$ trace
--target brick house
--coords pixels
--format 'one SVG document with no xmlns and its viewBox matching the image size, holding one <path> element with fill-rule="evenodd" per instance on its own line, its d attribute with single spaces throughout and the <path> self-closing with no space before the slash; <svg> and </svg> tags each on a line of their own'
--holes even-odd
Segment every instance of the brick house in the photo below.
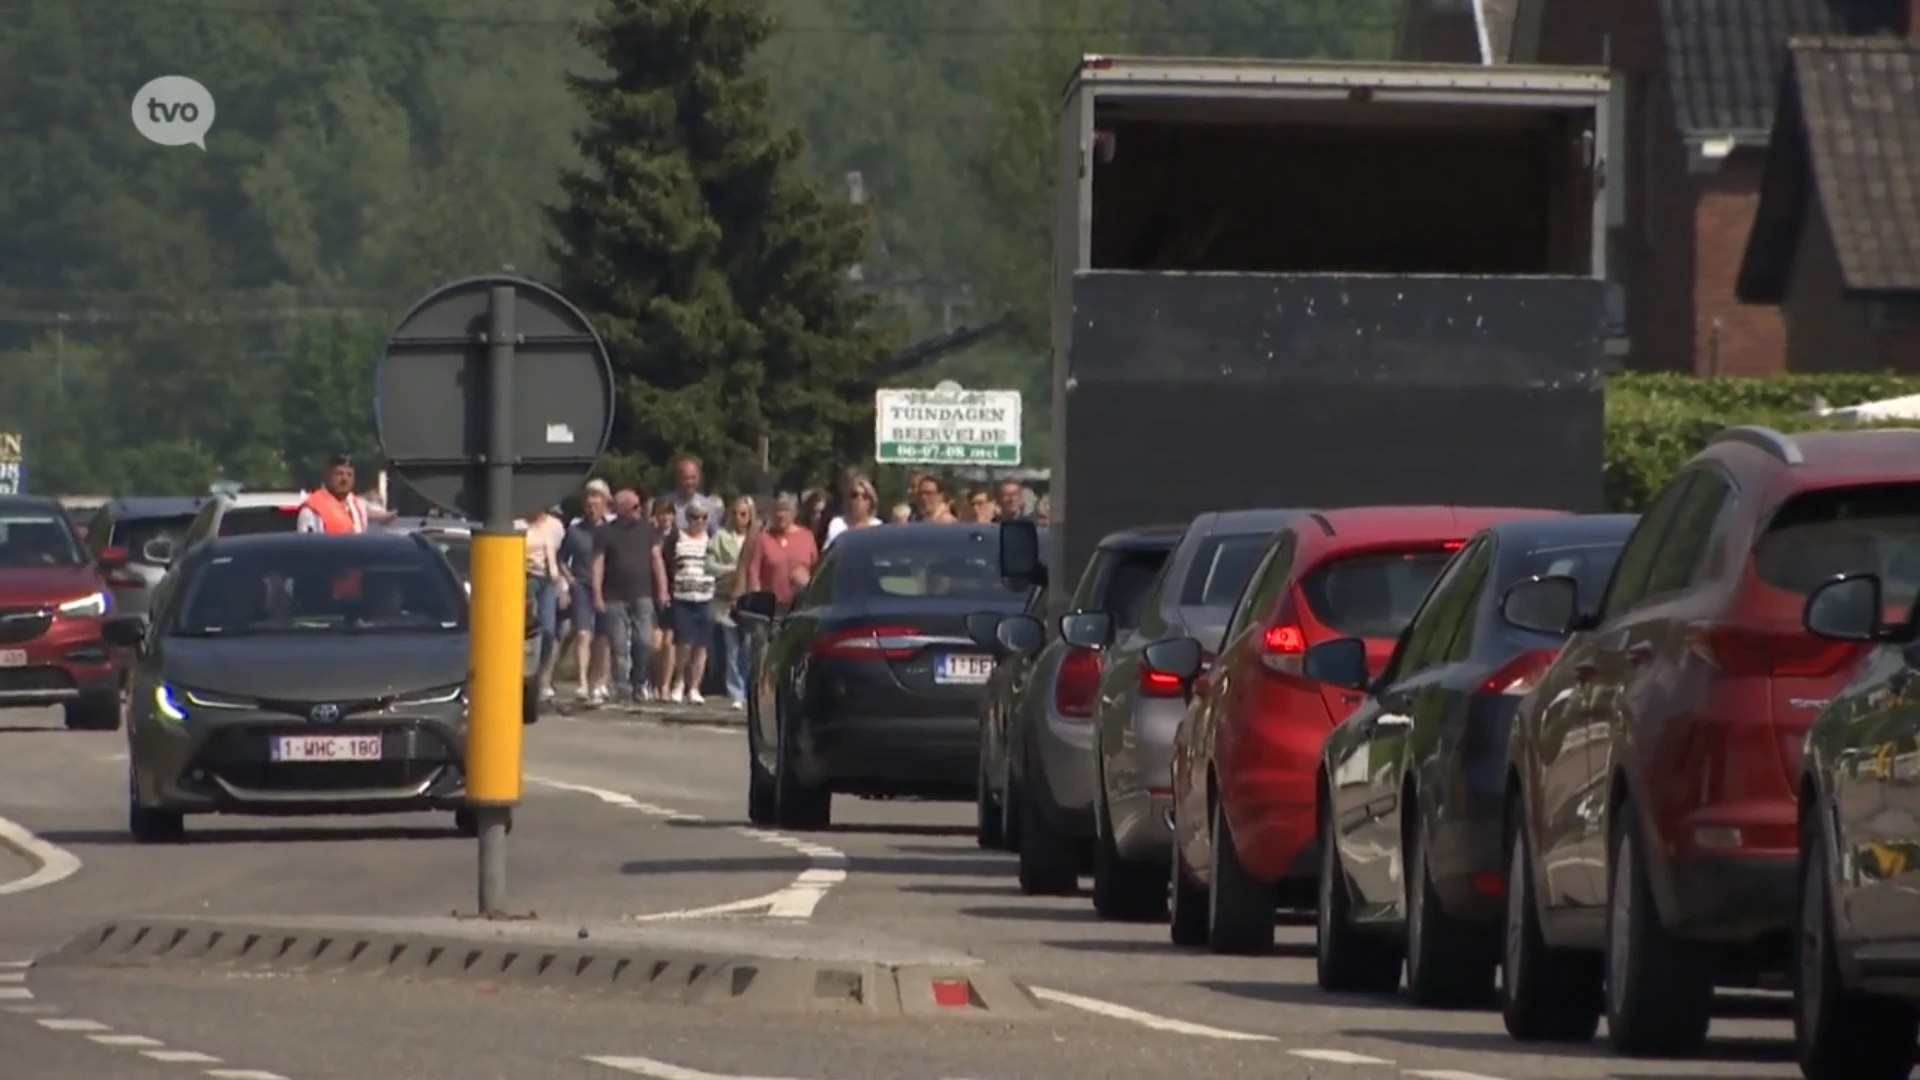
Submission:
<svg viewBox="0 0 1920 1080">
<path fill-rule="evenodd" d="M 1787 365 L 1793 371 L 1892 370 L 1920 374 L 1920 40 L 1878 39 L 1804 39 L 1793 42 L 1781 82 L 1779 107 L 1760 193 L 1759 207 L 1737 286 L 1741 300 L 1777 308 L 1785 318 Z"/>
<path fill-rule="evenodd" d="M 1401 59 L 1491 63 L 1536 63 L 1610 67 L 1615 72 L 1617 106 L 1626 117 L 1612 149 L 1625 183 L 1608 259 L 1623 295 L 1629 369 L 1707 374 L 1769 374 L 1787 369 L 1787 330 L 1779 308 L 1741 302 L 1735 290 L 1758 205 L 1788 39 L 1797 36 L 1878 34 L 1903 29 L 1920 0 L 1405 0 L 1398 43 Z"/>
</svg>

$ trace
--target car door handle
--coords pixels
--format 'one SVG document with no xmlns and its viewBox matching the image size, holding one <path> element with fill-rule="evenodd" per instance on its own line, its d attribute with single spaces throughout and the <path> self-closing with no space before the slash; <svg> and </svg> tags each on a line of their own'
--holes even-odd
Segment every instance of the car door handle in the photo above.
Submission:
<svg viewBox="0 0 1920 1080">
<path fill-rule="evenodd" d="M 1625 654 L 1630 662 L 1636 665 L 1642 665 L 1652 660 L 1655 655 L 1655 648 L 1650 642 L 1636 642 L 1626 647 Z"/>
</svg>

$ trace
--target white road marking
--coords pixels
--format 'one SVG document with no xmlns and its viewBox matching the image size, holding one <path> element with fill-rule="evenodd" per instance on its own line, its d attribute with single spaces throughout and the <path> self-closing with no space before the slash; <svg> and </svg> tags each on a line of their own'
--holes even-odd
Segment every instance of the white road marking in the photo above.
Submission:
<svg viewBox="0 0 1920 1080">
<path fill-rule="evenodd" d="M 126 1048 L 158 1048 L 165 1045 L 159 1040 L 144 1036 L 128 1034 L 97 1034 L 87 1036 L 92 1041 L 101 1045 Z"/>
<path fill-rule="evenodd" d="M 7 987 L 0 987 L 0 1000 L 11 1000 L 15 1001 L 33 998 L 31 991 L 23 987 Z"/>
<path fill-rule="evenodd" d="M 39 1015 L 54 1014 L 60 1011 L 56 1006 L 40 1004 L 32 1004 L 28 1005 L 16 1005 L 0 1006 L 0 1011 L 20 1015 Z"/>
<path fill-rule="evenodd" d="M 833 887 L 846 880 L 848 859 L 843 851 L 802 838 L 756 827 L 732 827 L 733 833 L 790 850 L 808 859 L 814 865 L 798 875 L 792 884 L 766 895 L 714 905 L 635 916 L 635 921 L 672 921 L 762 911 L 775 919 L 808 920 Z M 677 822 L 694 823 L 706 820 L 702 816 L 644 802 L 616 791 L 551 779 L 531 776 L 526 779 L 551 788 L 592 796 L 610 805 Z"/>
<path fill-rule="evenodd" d="M 29 960 L 23 961 L 0 961 L 0 969 L 26 969 L 32 966 L 33 961 Z"/>
<path fill-rule="evenodd" d="M 1424 1080 L 1502 1080 L 1500 1078 L 1474 1073 L 1452 1070 L 1404 1070 L 1403 1075 L 1411 1077 L 1418 1077 Z"/>
<path fill-rule="evenodd" d="M 0 816 L 0 846 L 12 848 L 28 859 L 38 864 L 38 868 L 24 877 L 0 884 L 0 896 L 11 895 L 54 884 L 71 876 L 81 868 L 81 861 L 65 849 L 45 841 L 24 826 Z"/>
<path fill-rule="evenodd" d="M 585 1060 L 611 1068 L 659 1080 L 794 1080 L 792 1078 L 743 1076 L 731 1074 L 718 1074 L 683 1067 L 645 1057 L 631 1056 L 590 1056 Z"/>
<path fill-rule="evenodd" d="M 26 979 L 26 975 L 24 971 L 14 970 L 7 970 L 5 971 L 0 971 L 0 983 L 11 984 L 24 983 Z"/>
<path fill-rule="evenodd" d="M 155 1049 L 142 1051 L 142 1055 L 159 1062 L 189 1064 L 209 1064 L 216 1065 L 221 1063 L 221 1058 L 193 1051 L 178 1050 Z"/>
<path fill-rule="evenodd" d="M 210 1069 L 205 1072 L 206 1076 L 215 1080 L 289 1080 L 280 1074 L 262 1070 L 244 1069 Z"/>
<path fill-rule="evenodd" d="M 1028 987 L 1034 996 L 1044 1001 L 1066 1006 L 1109 1018 L 1136 1024 L 1153 1030 L 1176 1034 L 1233 1041 L 1272 1042 L 1277 1041 L 1273 1036 L 1224 1029 L 1156 1015 L 1119 1004 L 1043 987 Z"/>
<path fill-rule="evenodd" d="M 50 1030 L 73 1032 L 105 1032 L 111 1030 L 109 1025 L 88 1019 L 72 1018 L 47 1018 L 37 1021 L 40 1025 Z"/>
<path fill-rule="evenodd" d="M 1287 1051 L 1290 1055 L 1308 1059 L 1332 1063 L 1358 1065 L 1393 1065 L 1391 1060 L 1339 1050 L 1311 1049 L 1295 1049 Z"/>
</svg>

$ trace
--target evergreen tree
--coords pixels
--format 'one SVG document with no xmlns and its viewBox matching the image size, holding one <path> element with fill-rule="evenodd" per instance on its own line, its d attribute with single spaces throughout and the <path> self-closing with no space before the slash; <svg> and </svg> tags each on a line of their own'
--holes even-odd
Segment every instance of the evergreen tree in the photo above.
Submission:
<svg viewBox="0 0 1920 1080">
<path fill-rule="evenodd" d="M 828 478 L 835 465 L 864 458 L 872 436 L 872 371 L 886 344 L 866 321 L 871 301 L 852 290 L 848 274 L 866 248 L 867 218 L 858 208 L 828 200 L 797 168 L 801 139 L 772 120 L 767 80 L 749 70 L 756 52 L 777 27 L 762 0 L 609 0 L 578 36 L 607 73 L 570 79 L 588 119 L 576 138 L 584 164 L 561 177 L 566 203 L 552 211 L 558 238 L 552 249 L 560 290 L 591 316 L 613 355 L 618 397 L 613 442 L 629 473 L 653 476 L 673 452 L 688 450 L 707 459 L 712 478 L 748 476 L 757 463 L 759 439 L 768 438 L 773 476 L 789 485 Z"/>
</svg>

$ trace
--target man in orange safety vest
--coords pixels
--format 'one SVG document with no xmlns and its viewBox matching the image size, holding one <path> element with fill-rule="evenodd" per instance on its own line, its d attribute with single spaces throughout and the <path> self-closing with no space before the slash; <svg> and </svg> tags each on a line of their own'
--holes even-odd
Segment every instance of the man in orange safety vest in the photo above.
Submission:
<svg viewBox="0 0 1920 1080">
<path fill-rule="evenodd" d="M 299 510 L 296 526 L 297 532 L 334 534 L 365 533 L 370 521 L 384 523 L 394 520 L 396 515 L 389 511 L 372 509 L 355 493 L 356 471 L 351 458 L 343 454 L 329 459 L 323 486 L 309 495 Z"/>
</svg>

